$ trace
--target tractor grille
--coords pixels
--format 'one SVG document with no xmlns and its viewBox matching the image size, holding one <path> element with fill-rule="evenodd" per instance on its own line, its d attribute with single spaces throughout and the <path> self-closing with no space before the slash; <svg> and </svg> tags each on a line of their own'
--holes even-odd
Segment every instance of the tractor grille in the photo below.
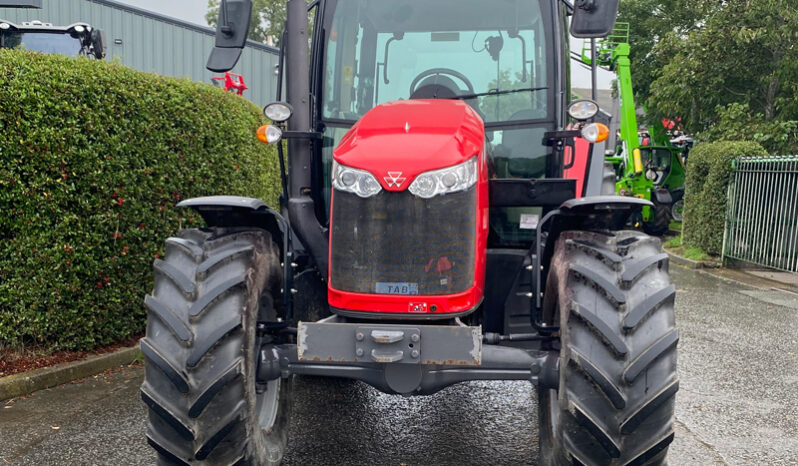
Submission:
<svg viewBox="0 0 798 466">
<path fill-rule="evenodd" d="M 419 198 L 408 192 L 382 192 L 366 200 L 353 194 L 336 191 L 333 199 L 331 247 L 331 286 L 338 291 L 375 294 L 420 295 L 439 295 L 459 293 L 467 290 L 474 284 L 476 219 L 476 187 L 466 191 L 437 196 L 430 199 Z"/>
</svg>

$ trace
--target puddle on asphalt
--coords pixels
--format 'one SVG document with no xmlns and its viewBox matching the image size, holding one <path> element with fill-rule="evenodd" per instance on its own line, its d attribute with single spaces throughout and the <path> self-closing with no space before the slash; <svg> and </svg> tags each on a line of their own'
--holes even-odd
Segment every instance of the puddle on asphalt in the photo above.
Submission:
<svg viewBox="0 0 798 466">
<path fill-rule="evenodd" d="M 767 303 L 798 310 L 798 294 L 776 289 L 772 289 L 770 290 L 737 290 L 742 294 Z"/>
</svg>

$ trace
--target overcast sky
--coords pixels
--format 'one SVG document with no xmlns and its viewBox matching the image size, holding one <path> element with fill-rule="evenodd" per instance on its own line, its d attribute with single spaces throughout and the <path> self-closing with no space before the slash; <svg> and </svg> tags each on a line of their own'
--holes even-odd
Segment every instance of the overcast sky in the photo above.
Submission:
<svg viewBox="0 0 798 466">
<path fill-rule="evenodd" d="M 201 25 L 207 26 L 204 16 L 207 11 L 208 0 L 116 0 L 137 7 Z M 572 62 L 572 85 L 576 88 L 588 88 L 590 84 L 590 72 L 576 62 Z M 598 84 L 600 89 L 610 89 L 610 81 L 614 78 L 614 74 L 600 70 Z M 581 53 L 581 40 L 572 39 L 572 47 L 576 52 Z"/>
<path fill-rule="evenodd" d="M 198 24 L 203 26 L 207 26 L 204 16 L 207 11 L 208 0 L 116 0 L 116 1 L 161 14 Z"/>
</svg>

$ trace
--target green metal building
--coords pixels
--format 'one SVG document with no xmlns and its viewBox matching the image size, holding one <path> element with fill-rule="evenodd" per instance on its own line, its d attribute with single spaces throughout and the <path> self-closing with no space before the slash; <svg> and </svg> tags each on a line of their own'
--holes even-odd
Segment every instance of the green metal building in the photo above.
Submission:
<svg viewBox="0 0 798 466">
<path fill-rule="evenodd" d="M 0 8 L 0 19 L 16 23 L 37 20 L 59 26 L 64 26 L 81 21 L 105 31 L 108 45 L 107 60 L 119 59 L 123 65 L 145 72 L 154 72 L 166 76 L 185 77 L 212 85 L 212 77 L 221 75 L 211 73 L 204 68 L 214 41 L 215 31 L 210 28 L 168 17 L 110 0 L 43 0 L 41 9 L 13 8 Z M 248 88 L 243 96 L 261 106 L 274 100 L 276 83 L 275 69 L 278 51 L 274 48 L 260 43 L 249 41 L 239 62 L 233 72 L 242 75 Z"/>
</svg>

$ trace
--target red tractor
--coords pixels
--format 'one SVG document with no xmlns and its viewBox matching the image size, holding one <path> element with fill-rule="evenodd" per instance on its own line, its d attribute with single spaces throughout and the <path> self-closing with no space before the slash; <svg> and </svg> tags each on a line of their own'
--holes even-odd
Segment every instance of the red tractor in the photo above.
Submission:
<svg viewBox="0 0 798 466">
<path fill-rule="evenodd" d="M 316 0 L 289 0 L 287 24 L 281 51 L 277 101 L 264 109 L 273 124 L 259 130 L 259 137 L 276 146 L 282 169 L 283 196 L 277 210 L 256 199 L 227 196 L 191 199 L 179 203 L 200 213 L 207 225 L 166 240 L 164 260 L 155 260 L 155 290 L 144 300 L 150 316 L 141 348 L 147 362 L 142 398 L 149 408 L 148 438 L 162 464 L 279 464 L 285 449 L 293 376 L 308 375 L 356 379 L 390 394 L 425 396 L 457 383 L 476 380 L 526 380 L 537 386 L 540 415 L 540 464 L 599 465 L 664 464 L 673 433 L 674 396 L 678 388 L 673 288 L 659 240 L 623 227 L 648 201 L 605 194 L 602 142 L 608 129 L 593 121 L 600 108 L 591 100 L 568 103 L 568 31 L 579 37 L 599 37 L 612 31 L 618 0 L 496 0 Z M 216 44 L 207 66 L 221 73 L 234 67 L 244 45 L 252 6 L 250 0 L 227 0 L 222 3 Z M 308 32 L 308 12 L 315 14 L 313 35 Z M 285 74 L 287 101 L 280 94 Z"/>
</svg>

